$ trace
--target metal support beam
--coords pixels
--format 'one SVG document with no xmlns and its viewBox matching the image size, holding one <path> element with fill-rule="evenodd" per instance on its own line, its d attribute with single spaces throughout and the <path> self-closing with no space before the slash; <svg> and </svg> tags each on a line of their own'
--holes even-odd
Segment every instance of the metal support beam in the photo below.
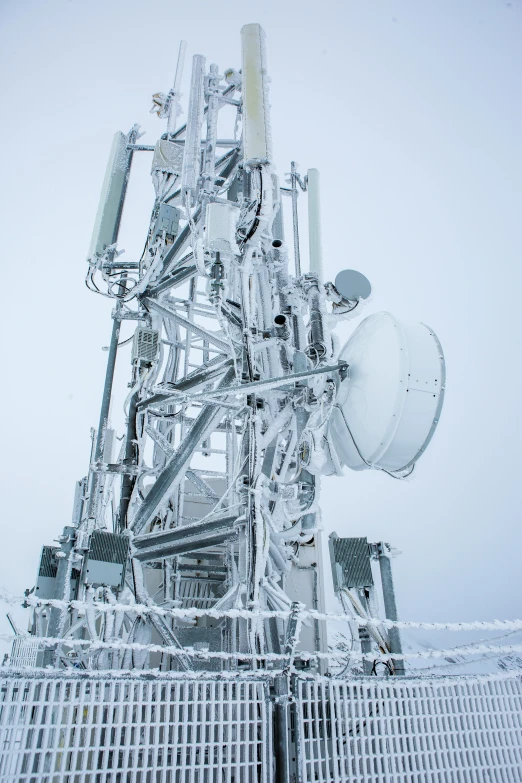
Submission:
<svg viewBox="0 0 522 783">
<path fill-rule="evenodd" d="M 217 347 L 222 351 L 228 354 L 230 351 L 230 345 L 219 337 L 197 325 L 169 308 L 153 299 L 147 297 L 142 300 L 145 305 L 166 317 L 171 319 L 189 331 L 208 341 Z"/>
<path fill-rule="evenodd" d="M 154 404 L 159 404 L 172 396 L 172 391 L 185 391 L 207 382 L 221 375 L 233 365 L 233 359 L 223 361 L 223 356 L 217 356 L 204 367 L 193 372 L 176 382 L 170 385 L 169 390 L 164 392 L 158 392 L 150 397 L 143 400 L 138 403 L 139 410 Z"/>
<path fill-rule="evenodd" d="M 167 462 L 164 469 L 159 475 L 133 519 L 132 526 L 133 531 L 138 534 L 150 523 L 161 506 L 168 498 L 181 478 L 196 448 L 213 430 L 225 414 L 225 407 L 208 407 L 203 409 L 195 421 L 177 450 Z M 235 375 L 234 369 L 231 367 L 223 379 L 221 385 L 226 386 Z"/>
<path fill-rule="evenodd" d="M 344 373 L 349 368 L 346 362 L 341 361 L 334 365 L 330 365 L 288 375 L 265 380 L 247 382 L 237 386 L 232 386 L 226 389 L 219 388 L 209 392 L 205 392 L 202 397 L 209 398 L 218 397 L 224 394 L 230 395 L 254 392 L 281 387 L 290 386 L 300 379 L 305 379 L 314 375 L 338 372 Z M 193 399 L 197 401 L 198 395 L 197 393 L 193 395 Z"/>
<path fill-rule="evenodd" d="M 399 620 L 397 610 L 390 558 L 387 553 L 387 546 L 383 541 L 378 544 L 379 550 L 379 561 L 383 594 L 384 606 L 386 618 L 395 622 Z M 389 645 L 391 653 L 402 655 L 402 646 L 399 629 L 393 626 L 388 633 Z M 396 675 L 405 675 L 404 661 L 401 659 L 392 659 Z"/>
<path fill-rule="evenodd" d="M 195 523 L 137 537 L 133 541 L 134 551 L 134 558 L 143 562 L 170 557 L 177 555 L 186 555 L 195 550 L 220 545 L 237 537 L 237 529 L 233 526 L 237 519 L 237 514 L 228 514 L 208 521 Z"/>
</svg>

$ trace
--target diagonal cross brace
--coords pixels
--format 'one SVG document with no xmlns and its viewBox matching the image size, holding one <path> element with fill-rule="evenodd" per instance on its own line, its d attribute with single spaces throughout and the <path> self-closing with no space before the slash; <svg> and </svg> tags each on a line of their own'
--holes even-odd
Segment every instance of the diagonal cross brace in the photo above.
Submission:
<svg viewBox="0 0 522 783">
<path fill-rule="evenodd" d="M 145 298 L 141 300 L 147 307 L 151 308 L 164 316 L 173 320 L 186 329 L 211 343 L 225 353 L 230 354 L 230 345 L 215 334 L 206 330 L 162 304 L 150 298 Z"/>
<path fill-rule="evenodd" d="M 162 505 L 166 502 L 171 495 L 175 486 L 180 482 L 197 446 L 209 436 L 219 423 L 225 414 L 225 408 L 208 406 L 204 408 L 195 420 L 183 441 L 169 459 L 150 490 L 141 506 L 137 510 L 131 525 L 133 532 L 138 535 L 152 520 Z M 230 368 L 220 384 L 225 387 L 235 375 L 234 369 Z"/>
</svg>

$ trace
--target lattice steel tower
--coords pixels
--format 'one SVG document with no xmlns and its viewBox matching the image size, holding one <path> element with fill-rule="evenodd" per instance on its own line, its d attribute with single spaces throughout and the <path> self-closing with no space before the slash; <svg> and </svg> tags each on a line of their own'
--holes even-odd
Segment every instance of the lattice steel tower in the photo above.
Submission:
<svg viewBox="0 0 522 783">
<path fill-rule="evenodd" d="M 311 169 L 302 178 L 293 162 L 287 183 L 282 188 L 273 168 L 263 30 L 255 23 L 242 28 L 242 70 L 221 70 L 194 55 L 186 124 L 178 125 L 181 74 L 185 47 L 181 45 L 175 81 L 170 93 L 154 95 L 154 108 L 168 127 L 154 146 L 141 145 L 138 126 L 114 138 L 88 259 L 87 286 L 113 299 L 113 324 L 99 424 L 94 437 L 88 476 L 78 483 L 72 523 L 64 528 L 59 547 L 44 547 L 34 596 L 31 632 L 50 641 L 38 660 L 59 668 L 195 670 L 268 670 L 297 649 L 303 653 L 297 665 L 319 672 L 327 647 L 323 620 L 311 620 L 296 640 L 295 611 L 300 604 L 324 613 L 323 562 L 318 496 L 320 474 L 341 474 L 343 466 L 380 469 L 399 477 L 408 473 L 428 442 L 438 419 L 444 391 L 444 362 L 436 336 L 422 324 L 403 325 L 386 313 L 367 317 L 341 352 L 331 332 L 338 320 L 358 314 L 371 289 L 364 275 L 345 269 L 332 284 L 322 280 L 318 171 Z M 140 259 L 128 259 L 118 248 L 119 230 L 133 156 L 149 152 L 155 197 L 144 249 Z M 336 590 L 354 613 L 371 613 L 371 557 L 386 558 L 385 546 L 369 548 L 365 540 L 349 539 L 347 545 L 331 542 Z M 126 432 L 118 454 L 110 417 L 113 378 L 123 321 L 137 323 L 132 343 L 130 392 L 126 401 Z M 297 202 L 299 191 L 307 191 L 310 268 L 301 271 Z M 400 640 L 376 631 L 360 640 L 363 650 L 400 651 Z M 284 231 L 282 198 L 287 195 L 291 230 Z M 58 599 L 56 604 L 38 604 L 38 599 Z"/>
</svg>

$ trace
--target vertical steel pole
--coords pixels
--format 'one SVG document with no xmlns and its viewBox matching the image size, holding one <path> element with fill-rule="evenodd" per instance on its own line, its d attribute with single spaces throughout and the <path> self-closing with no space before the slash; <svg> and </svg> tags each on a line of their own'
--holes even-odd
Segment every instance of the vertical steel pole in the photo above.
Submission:
<svg viewBox="0 0 522 783">
<path fill-rule="evenodd" d="M 110 343 L 100 414 L 93 456 L 93 462 L 101 461 L 103 454 L 105 435 L 108 423 L 113 382 L 117 353 L 121 322 L 118 316 L 119 310 L 119 302 L 117 310 L 113 317 L 113 324 Z M 87 518 L 91 519 L 95 518 L 98 504 L 98 496 L 101 484 L 98 473 L 92 472 L 91 477 L 90 488 L 87 509 Z"/>
<path fill-rule="evenodd" d="M 299 238 L 298 215 L 298 202 L 297 179 L 297 170 L 295 162 L 291 161 L 291 190 L 292 206 L 293 228 L 294 252 L 294 256 L 296 275 L 298 279 L 301 275 L 301 268 L 300 257 Z"/>
<path fill-rule="evenodd" d="M 323 280 L 322 250 L 320 208 L 320 181 L 318 169 L 309 169 L 307 174 L 308 182 L 308 217 L 309 239 L 310 272 L 317 274 L 319 281 Z"/>
<path fill-rule="evenodd" d="M 359 639 L 361 646 L 361 653 L 365 656 L 372 653 L 372 646 L 370 636 L 366 627 L 360 627 L 358 630 Z M 363 673 L 366 675 L 371 675 L 372 671 L 372 662 L 369 658 L 365 657 L 362 660 Z"/>
<path fill-rule="evenodd" d="M 167 132 L 169 139 L 174 133 L 178 115 L 181 79 L 183 71 L 186 48 L 186 41 L 181 41 L 179 49 L 175 78 L 173 87 L 170 93 L 170 102 L 167 126 Z"/>
<path fill-rule="evenodd" d="M 121 304 L 118 300 L 113 318 L 113 324 L 109 349 L 99 422 L 97 431 L 93 457 L 93 461 L 96 462 L 102 459 L 106 432 L 109 416 L 113 382 L 121 323 Z M 130 149 L 126 162 L 125 177 L 118 207 L 117 217 L 114 226 L 112 242 L 117 243 L 132 161 L 133 153 Z M 101 483 L 98 474 L 94 473 L 91 476 L 89 496 L 87 508 L 87 518 L 91 519 L 96 516 L 97 501 Z M 138 126 L 134 126 L 128 135 L 128 144 L 135 143 L 138 133 Z M 125 291 L 124 273 L 119 288 L 119 294 L 123 295 Z"/>
<path fill-rule="evenodd" d="M 391 566 L 390 557 L 386 555 L 386 544 L 382 541 L 379 545 L 379 561 L 383 594 L 384 605 L 386 618 L 393 621 L 397 621 L 398 617 Z M 389 629 L 389 640 L 391 653 L 402 655 L 402 645 L 399 631 L 396 627 Z M 404 663 L 403 659 L 394 660 L 392 658 L 396 675 L 405 675 Z"/>
<path fill-rule="evenodd" d="M 129 405 L 123 464 L 129 466 L 135 465 L 137 454 L 137 444 L 136 446 L 137 434 L 136 421 L 139 390 L 136 390 L 131 397 Z M 130 501 L 136 480 L 136 477 L 129 473 L 125 473 L 122 480 L 118 517 L 118 532 L 123 532 L 127 527 L 127 514 Z"/>
<path fill-rule="evenodd" d="M 296 779 L 294 775 L 295 763 L 291 763 L 290 744 L 290 673 L 296 646 L 299 640 L 300 626 L 300 606 L 299 602 L 292 602 L 291 613 L 288 622 L 284 646 L 284 654 L 288 657 L 284 664 L 285 668 L 282 674 L 276 676 L 274 680 L 275 702 L 274 710 L 275 724 L 275 747 L 276 779 L 277 783 L 288 783 Z"/>
<path fill-rule="evenodd" d="M 70 581 L 69 561 L 70 555 L 75 542 L 75 528 L 68 526 L 63 529 L 63 533 L 60 539 L 61 545 L 58 558 L 56 580 L 56 596 L 64 600 L 70 600 L 71 596 L 66 594 L 66 590 L 68 579 L 68 573 Z M 51 638 L 57 637 L 60 629 L 60 622 L 63 610 L 57 607 L 50 607 L 49 614 L 49 622 L 47 628 L 47 636 Z M 55 662 L 56 644 L 51 647 L 47 647 L 44 651 L 43 660 L 43 666 L 51 665 Z"/>
</svg>

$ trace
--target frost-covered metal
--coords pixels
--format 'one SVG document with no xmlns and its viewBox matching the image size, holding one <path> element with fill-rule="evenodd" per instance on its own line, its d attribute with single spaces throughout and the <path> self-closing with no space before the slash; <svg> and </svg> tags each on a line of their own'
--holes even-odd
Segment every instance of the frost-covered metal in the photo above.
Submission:
<svg viewBox="0 0 522 783">
<path fill-rule="evenodd" d="M 299 780 L 303 783 L 367 783 L 426 783 L 431 780 L 440 783 L 491 781 L 514 783 L 522 781 L 522 680 L 518 678 L 497 680 L 463 680 L 453 683 L 450 678 L 431 681 L 401 679 L 374 680 L 364 681 L 300 681 L 297 701 L 299 742 Z"/>
<path fill-rule="evenodd" d="M 253 678 L 233 680 L 183 677 L 126 675 L 55 675 L 0 678 L 0 776 L 4 783 L 84 783 L 152 780 L 189 783 L 279 783 L 283 778 L 274 775 L 274 742 L 273 719 L 278 706 L 269 697 L 266 680 Z M 498 781 L 502 783 L 522 782 L 522 679 L 518 678 L 446 678 L 431 680 L 408 678 L 349 680 L 302 678 L 296 679 L 291 741 L 297 779 L 303 783 L 404 783 Z"/>
<path fill-rule="evenodd" d="M 72 521 L 64 527 L 56 547 L 45 547 L 35 589 L 26 594 L 31 613 L 29 636 L 16 635 L 12 664 L 47 667 L 47 679 L 9 678 L 3 692 L 14 722 L 4 738 L 4 780 L 98 780 L 94 772 L 120 770 L 127 780 L 149 780 L 148 771 L 162 771 L 161 781 L 269 781 L 275 767 L 276 781 L 290 781 L 308 751 L 305 714 L 294 711 L 295 699 L 308 700 L 296 676 L 323 678 L 337 659 L 328 649 L 324 591 L 324 556 L 319 501 L 321 475 L 341 475 L 343 466 L 379 469 L 401 479 L 425 448 L 438 421 L 444 391 L 444 362 L 437 338 L 422 325 L 405 326 L 388 314 L 369 317 L 342 351 L 333 331 L 341 320 L 358 316 L 371 289 L 364 275 L 350 270 L 324 282 L 318 170 L 311 168 L 303 178 L 292 161 L 286 184 L 276 175 L 270 125 L 265 35 L 259 24 L 241 29 L 241 70 L 223 70 L 197 53 L 193 58 L 185 124 L 180 122 L 180 86 L 186 47 L 182 42 L 172 90 L 153 95 L 153 111 L 167 123 L 154 145 L 142 144 L 139 126 L 115 135 L 88 257 L 87 287 L 112 300 L 112 327 L 98 427 L 94 433 L 87 475 L 77 483 Z M 405 673 L 398 627 L 372 621 L 379 615 L 369 556 L 379 563 L 387 619 L 397 621 L 387 544 L 365 545 L 365 578 L 335 587 L 359 638 L 347 661 L 390 677 Z M 137 257 L 123 251 L 119 232 L 134 155 L 150 154 L 154 197 L 143 251 Z M 116 360 L 127 362 L 130 381 L 124 392 L 125 430 L 117 433 L 112 420 L 119 390 L 114 388 Z M 298 199 L 307 192 L 310 268 L 302 270 Z"/>
<path fill-rule="evenodd" d="M 5 783 L 117 783 L 145 783 L 151 781 L 206 783 L 268 783 L 272 782 L 271 707 L 264 682 L 256 680 L 234 682 L 187 678 L 182 681 L 162 678 L 145 680 L 138 677 L 86 678 L 57 676 L 49 678 L 0 678 L 0 779 Z"/>
</svg>

